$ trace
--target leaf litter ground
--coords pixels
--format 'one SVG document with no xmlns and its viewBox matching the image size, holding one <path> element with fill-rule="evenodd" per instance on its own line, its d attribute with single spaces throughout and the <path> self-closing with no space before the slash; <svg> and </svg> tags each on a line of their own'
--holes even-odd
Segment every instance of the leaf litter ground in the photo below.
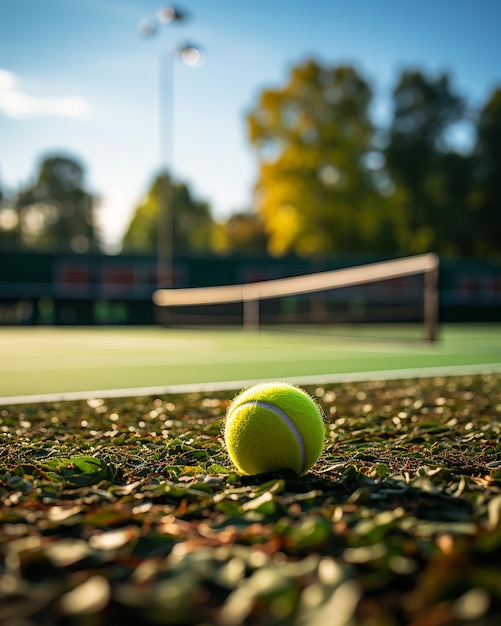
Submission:
<svg viewBox="0 0 501 626">
<path fill-rule="evenodd" d="M 0 623 L 14 626 L 53 625 L 103 626 L 113 624 L 287 625 L 442 626 L 459 624 L 499 626 L 501 615 L 501 375 L 488 375 L 331 385 L 306 388 L 318 399 L 325 414 L 327 439 L 321 459 L 307 476 L 299 479 L 288 472 L 242 478 L 231 468 L 221 437 L 224 414 L 231 396 L 224 392 L 157 397 L 0 407 Z"/>
</svg>

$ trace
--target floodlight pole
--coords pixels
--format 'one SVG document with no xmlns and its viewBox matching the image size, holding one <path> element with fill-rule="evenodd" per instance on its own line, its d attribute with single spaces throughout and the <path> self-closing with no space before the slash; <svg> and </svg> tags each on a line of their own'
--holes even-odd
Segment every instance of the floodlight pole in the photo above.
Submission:
<svg viewBox="0 0 501 626">
<path fill-rule="evenodd" d="M 174 287 L 174 216 L 173 165 L 172 161 L 174 134 L 174 60 L 173 53 L 168 50 L 160 54 L 159 59 L 159 147 L 161 167 L 159 176 L 157 226 L 157 286 L 164 286 L 168 288 Z"/>
<path fill-rule="evenodd" d="M 156 269 L 156 278 L 157 288 L 172 288 L 174 284 L 174 201 L 173 160 L 174 122 L 174 80 L 175 60 L 178 55 L 186 65 L 196 65 L 200 56 L 197 47 L 192 45 L 184 45 L 161 52 L 159 58 L 159 147 L 161 167 L 158 182 L 158 197 Z M 184 13 L 175 7 L 162 7 L 157 13 L 154 19 L 142 19 L 138 25 L 138 32 L 145 37 L 152 37 L 157 31 L 159 25 L 167 25 L 174 22 L 183 21 L 187 18 Z"/>
</svg>

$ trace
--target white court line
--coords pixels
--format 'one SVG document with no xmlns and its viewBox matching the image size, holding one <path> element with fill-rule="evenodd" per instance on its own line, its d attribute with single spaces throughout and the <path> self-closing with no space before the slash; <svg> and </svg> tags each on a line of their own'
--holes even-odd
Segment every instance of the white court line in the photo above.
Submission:
<svg viewBox="0 0 501 626">
<path fill-rule="evenodd" d="M 280 377 L 231 381 L 206 382 L 159 386 L 119 389 L 66 392 L 44 394 L 0 397 L 0 406 L 20 404 L 43 403 L 66 401 L 77 401 L 95 398 L 118 398 L 204 392 L 208 393 L 218 391 L 233 391 L 242 389 L 258 383 L 274 381 L 287 382 L 299 385 L 316 385 L 367 381 L 368 380 L 389 380 L 441 376 L 465 375 L 485 373 L 501 373 L 501 363 L 486 363 L 480 364 L 410 368 L 317 375 L 290 377 Z"/>
</svg>

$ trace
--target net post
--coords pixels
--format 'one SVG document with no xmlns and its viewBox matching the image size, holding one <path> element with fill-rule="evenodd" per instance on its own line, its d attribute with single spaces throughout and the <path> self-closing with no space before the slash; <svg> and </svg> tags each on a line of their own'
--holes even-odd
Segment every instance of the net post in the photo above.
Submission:
<svg viewBox="0 0 501 626">
<path fill-rule="evenodd" d="M 424 273 L 424 319 L 426 340 L 431 343 L 435 343 L 438 338 L 439 310 L 439 292 L 438 288 L 439 270 L 439 260 L 437 255 L 433 254 L 431 256 L 431 267 Z"/>
<path fill-rule="evenodd" d="M 244 286 L 242 298 L 243 304 L 243 324 L 244 330 L 248 330 L 255 331 L 259 329 L 259 288 L 254 284 L 249 284 Z"/>
</svg>

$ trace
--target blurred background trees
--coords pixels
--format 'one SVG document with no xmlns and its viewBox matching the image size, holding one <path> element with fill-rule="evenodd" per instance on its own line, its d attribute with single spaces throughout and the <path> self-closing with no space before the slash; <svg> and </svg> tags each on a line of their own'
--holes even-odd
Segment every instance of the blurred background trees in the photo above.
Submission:
<svg viewBox="0 0 501 626">
<path fill-rule="evenodd" d="M 187 184 L 172 182 L 166 172 L 155 177 L 145 199 L 136 207 L 131 221 L 123 239 L 123 251 L 128 252 L 150 253 L 157 249 L 159 210 L 167 210 L 161 203 L 166 202 L 172 203 L 173 246 L 176 251 L 211 251 L 214 233 L 214 223 L 209 205 L 205 202 L 194 199 Z M 167 195 L 171 183 L 173 188 Z"/>
<path fill-rule="evenodd" d="M 280 255 L 289 252 L 304 254 L 363 251 L 402 254 L 412 254 L 433 251 L 446 256 L 500 255 L 501 191 L 501 90 L 495 93 L 478 116 L 474 116 L 463 99 L 452 89 L 449 76 L 428 77 L 422 71 L 403 70 L 393 91 L 391 120 L 387 128 L 376 128 L 370 117 L 372 94 L 370 86 L 353 67 L 324 67 L 310 60 L 292 70 L 288 84 L 282 89 L 264 91 L 248 118 L 249 138 L 258 155 L 259 163 L 255 208 L 263 220 L 271 253 Z M 466 149 L 459 145 L 455 135 L 467 126 L 477 135 L 476 146 Z"/>
<path fill-rule="evenodd" d="M 263 221 L 261 217 L 256 211 L 250 210 L 232 213 L 225 223 L 217 224 L 215 246 L 218 251 L 227 253 L 231 252 L 260 253 L 268 250 L 268 237 L 265 230 Z"/>
<path fill-rule="evenodd" d="M 479 237 L 478 246 L 478 254 L 488 256 L 495 254 L 501 255 L 501 88 L 494 91 L 480 113 L 477 126 L 477 139 L 472 158 L 473 163 L 472 174 L 473 181 L 472 188 L 472 204 L 478 226 Z"/>
<path fill-rule="evenodd" d="M 424 76 L 421 72 L 404 71 L 393 93 L 394 108 L 392 121 L 388 133 L 388 143 L 385 154 L 389 174 L 396 187 L 395 194 L 401 216 L 396 234 L 398 248 L 412 253 L 433 250 L 448 254 L 471 254 L 474 250 L 471 234 L 473 216 L 469 200 L 472 164 L 470 156 L 458 152 L 451 143 L 449 137 L 454 126 L 465 120 L 466 110 L 463 100 L 452 90 L 448 77 L 444 75 L 435 79 Z"/>
<path fill-rule="evenodd" d="M 143 201 L 136 207 L 123 240 L 123 251 L 153 254 L 156 250 L 161 189 L 172 184 L 173 220 L 173 243 L 175 251 L 191 252 L 297 254 L 322 259 L 328 254 L 359 252 L 390 255 L 405 255 L 434 251 L 446 257 L 500 257 L 501 249 L 501 88 L 494 91 L 476 111 L 455 90 L 447 73 L 433 77 L 420 70 L 404 69 L 398 76 L 388 104 L 386 124 L 376 123 L 373 116 L 374 98 L 370 82 L 354 67 L 324 65 L 312 58 L 293 67 L 283 87 L 263 90 L 250 110 L 246 121 L 250 145 L 256 155 L 258 168 L 254 195 L 247 208 L 237 210 L 223 220 L 216 220 L 208 203 L 195 198 L 187 183 L 170 180 L 167 172 L 156 175 Z M 42 159 L 35 180 L 14 193 L 0 184 L 0 244 L 21 246 L 39 250 L 70 250 L 81 253 L 103 250 L 96 218 L 96 198 L 86 187 L 83 165 L 76 159 L 61 154 Z"/>
<path fill-rule="evenodd" d="M 368 113 L 372 95 L 369 85 L 352 67 L 325 68 L 314 61 L 310 61 L 293 69 L 289 82 L 282 90 L 264 90 L 248 119 L 250 141 L 259 154 L 259 175 L 256 187 L 256 209 L 263 219 L 269 238 L 269 251 L 278 255 L 291 251 L 306 255 L 323 254 L 336 250 L 366 250 L 377 233 L 378 225 L 373 217 L 377 200 L 369 169 L 363 166 L 363 157 L 370 152 L 375 130 Z"/>
<path fill-rule="evenodd" d="M 3 228 L 5 241 L 35 250 L 64 250 L 82 253 L 100 250 L 100 239 L 95 217 L 95 207 L 96 199 L 85 187 L 83 166 L 74 158 L 60 155 L 45 157 L 41 162 L 35 180 L 24 187 L 13 198 L 11 206 L 3 210 L 3 222 L 8 226 Z"/>
</svg>

